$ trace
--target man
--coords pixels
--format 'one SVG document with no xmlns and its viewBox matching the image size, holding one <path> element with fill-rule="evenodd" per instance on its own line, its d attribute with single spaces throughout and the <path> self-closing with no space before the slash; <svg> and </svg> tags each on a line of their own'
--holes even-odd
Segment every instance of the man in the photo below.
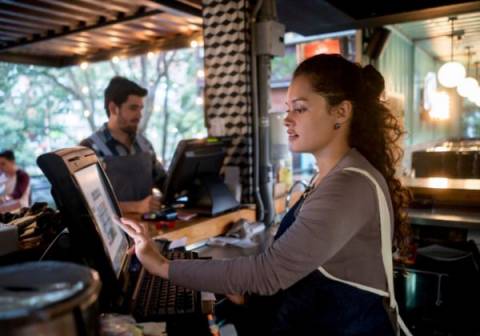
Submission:
<svg viewBox="0 0 480 336">
<path fill-rule="evenodd" d="M 138 126 L 141 119 L 144 106 L 144 99 L 148 91 L 135 83 L 125 78 L 117 76 L 112 78 L 105 91 L 105 107 L 108 118 L 108 122 L 88 138 L 81 141 L 80 145 L 88 147 L 94 150 L 99 158 L 103 161 L 104 167 L 118 199 L 120 207 L 123 212 L 133 212 L 142 213 L 158 209 L 160 205 L 158 200 L 152 198 L 152 187 L 161 187 L 166 176 L 165 170 L 157 159 L 152 144 L 142 135 L 137 133 Z"/>
<path fill-rule="evenodd" d="M 30 177 L 25 171 L 17 167 L 14 152 L 10 150 L 6 150 L 0 153 L 0 173 L 3 172 L 1 180 L 2 180 L 4 187 L 0 194 L 0 203 L 3 203 L 7 201 L 17 201 L 20 207 L 28 207 L 30 202 Z"/>
</svg>

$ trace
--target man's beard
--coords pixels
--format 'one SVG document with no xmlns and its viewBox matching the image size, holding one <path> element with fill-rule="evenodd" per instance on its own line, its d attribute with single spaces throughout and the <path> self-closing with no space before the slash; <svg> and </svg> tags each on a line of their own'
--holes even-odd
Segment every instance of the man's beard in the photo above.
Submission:
<svg viewBox="0 0 480 336">
<path fill-rule="evenodd" d="M 128 125 L 128 123 L 120 114 L 119 119 L 119 127 L 121 131 L 127 134 L 132 138 L 133 138 L 136 136 L 138 128 L 138 123 L 134 125 Z"/>
<path fill-rule="evenodd" d="M 127 134 L 132 138 L 136 137 L 138 126 L 125 126 L 121 128 L 122 131 Z"/>
</svg>

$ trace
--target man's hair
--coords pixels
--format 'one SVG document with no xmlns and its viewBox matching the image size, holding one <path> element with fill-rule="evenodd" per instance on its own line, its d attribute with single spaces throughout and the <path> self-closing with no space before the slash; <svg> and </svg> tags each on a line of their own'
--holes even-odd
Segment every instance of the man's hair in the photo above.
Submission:
<svg viewBox="0 0 480 336">
<path fill-rule="evenodd" d="M 110 102 L 113 102 L 119 107 L 125 102 L 127 101 L 129 95 L 133 95 L 137 96 L 144 97 L 148 94 L 148 90 L 131 81 L 126 78 L 118 76 L 114 76 L 110 81 L 104 93 L 104 103 L 106 112 L 108 117 L 110 116 L 110 112 L 108 106 Z"/>
<path fill-rule="evenodd" d="M 13 151 L 11 150 L 5 150 L 1 152 L 0 153 L 0 157 L 2 157 L 10 161 L 15 161 L 15 155 Z"/>
</svg>

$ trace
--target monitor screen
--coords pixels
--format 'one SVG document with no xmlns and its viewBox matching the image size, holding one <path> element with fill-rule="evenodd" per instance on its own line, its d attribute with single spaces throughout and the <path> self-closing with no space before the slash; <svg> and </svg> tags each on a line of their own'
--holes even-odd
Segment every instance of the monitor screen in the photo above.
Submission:
<svg viewBox="0 0 480 336">
<path fill-rule="evenodd" d="M 126 254 L 128 243 L 126 238 L 117 222 L 119 220 L 110 198 L 106 190 L 104 181 L 102 180 L 97 163 L 93 164 L 75 172 L 74 176 L 88 205 L 91 214 L 97 224 L 103 242 L 106 247 L 115 272 L 118 276 L 121 270 L 123 260 Z"/>
<path fill-rule="evenodd" d="M 164 194 L 163 198 L 163 202 L 169 205 L 178 201 L 179 197 L 186 196 L 187 198 L 186 206 L 200 213 L 208 215 L 215 215 L 235 208 L 239 205 L 224 183 L 223 179 L 220 174 L 227 150 L 227 139 L 215 138 L 209 138 L 205 139 L 189 139 L 181 140 L 177 146 L 174 156 L 168 170 L 167 178 L 163 190 Z"/>
</svg>

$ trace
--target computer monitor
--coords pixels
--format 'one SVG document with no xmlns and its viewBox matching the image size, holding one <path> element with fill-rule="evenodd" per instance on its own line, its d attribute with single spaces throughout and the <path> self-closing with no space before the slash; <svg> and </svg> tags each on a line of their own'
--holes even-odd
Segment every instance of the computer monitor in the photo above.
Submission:
<svg viewBox="0 0 480 336">
<path fill-rule="evenodd" d="M 226 153 L 226 140 L 219 138 L 207 138 L 205 139 L 186 139 L 179 142 L 168 170 L 167 178 L 163 189 L 164 193 L 163 198 L 163 202 L 170 205 L 177 202 L 181 198 L 186 196 L 186 207 L 196 212 L 207 215 L 216 215 L 229 210 L 237 208 L 239 204 L 235 199 L 232 194 L 223 181 L 220 173 Z"/>
<path fill-rule="evenodd" d="M 121 280 L 123 274 L 122 270 L 127 262 L 128 257 L 126 252 L 129 244 L 126 235 L 116 223 L 121 215 L 114 192 L 94 152 L 86 147 L 77 147 L 64 149 L 41 155 L 37 160 L 38 165 L 52 185 L 52 195 L 71 236 L 73 246 L 82 261 L 99 272 L 105 287 L 103 293 L 105 302 L 110 302 L 122 295 Z"/>
</svg>

